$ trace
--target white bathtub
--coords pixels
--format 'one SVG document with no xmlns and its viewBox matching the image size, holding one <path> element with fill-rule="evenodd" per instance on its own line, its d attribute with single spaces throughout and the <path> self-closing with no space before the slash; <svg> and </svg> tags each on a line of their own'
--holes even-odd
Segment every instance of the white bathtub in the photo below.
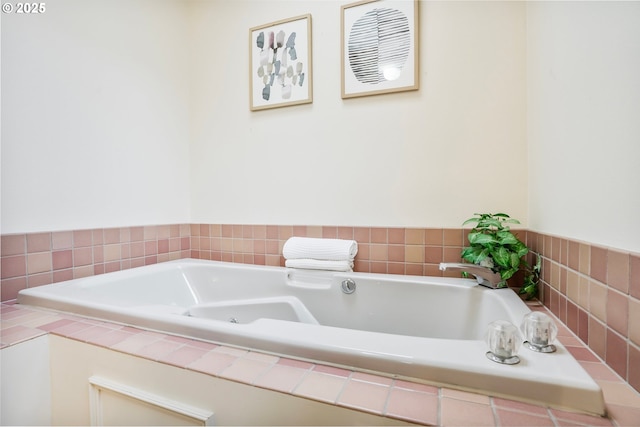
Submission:
<svg viewBox="0 0 640 427">
<path fill-rule="evenodd" d="M 27 289 L 20 292 L 17 299 L 20 304 L 39 306 L 161 331 L 279 354 L 442 385 L 603 415 L 605 410 L 601 389 L 559 342 L 557 353 L 541 354 L 522 348 L 519 353 L 522 362 L 516 365 L 501 365 L 485 358 L 487 348 L 482 336 L 491 321 L 502 319 L 518 325 L 529 309 L 511 289 L 493 290 L 478 286 L 474 280 L 360 273 L 324 272 L 196 260 L 181 260 Z M 347 279 L 352 279 L 356 285 L 355 293 L 345 294 L 340 285 Z"/>
</svg>

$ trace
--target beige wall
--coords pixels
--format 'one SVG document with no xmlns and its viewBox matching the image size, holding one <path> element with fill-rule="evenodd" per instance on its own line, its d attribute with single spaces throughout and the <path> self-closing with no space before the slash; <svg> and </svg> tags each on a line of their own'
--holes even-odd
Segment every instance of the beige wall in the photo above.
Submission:
<svg viewBox="0 0 640 427">
<path fill-rule="evenodd" d="M 185 78 L 188 68 L 186 11 L 182 0 L 109 0 L 52 0 L 46 2 L 46 11 L 39 15 L 2 14 L 2 233 L 49 231 L 89 228 L 187 222 L 189 218 L 189 190 L 188 159 L 189 81 Z"/>
<path fill-rule="evenodd" d="M 457 227 L 477 211 L 506 211 L 526 222 L 527 189 L 525 127 L 525 7 L 523 3 L 421 2 L 420 91 L 347 100 L 340 99 L 340 6 L 349 2 L 325 1 L 233 1 L 194 2 L 192 9 L 194 65 L 192 69 L 200 86 L 194 91 L 191 162 L 193 223 L 210 223 Z M 247 57 L 248 28 L 305 13 L 312 13 L 314 102 L 309 105 L 257 112 L 249 112 Z"/>
<path fill-rule="evenodd" d="M 342 101 L 340 97 L 339 28 L 341 2 L 311 1 L 280 2 L 252 1 L 129 1 L 123 14 L 120 2 L 53 0 L 45 14 L 18 22 L 17 15 L 3 16 L 3 128 L 2 234 L 179 222 L 352 225 L 385 226 L 457 226 L 475 211 L 504 210 L 526 222 L 526 167 L 524 93 L 524 5 L 516 3 L 423 3 L 421 9 L 421 90 L 416 92 Z M 313 14 L 314 104 L 255 113 L 248 111 L 248 28 L 304 13 Z M 480 171 L 476 164 L 495 165 Z M 186 159 L 190 139 L 191 159 Z"/>
<path fill-rule="evenodd" d="M 527 2 L 527 119 L 530 173 L 529 182 L 529 224 L 531 229 L 640 253 L 640 169 L 637 164 L 640 157 L 640 78 L 640 2 Z"/>
</svg>

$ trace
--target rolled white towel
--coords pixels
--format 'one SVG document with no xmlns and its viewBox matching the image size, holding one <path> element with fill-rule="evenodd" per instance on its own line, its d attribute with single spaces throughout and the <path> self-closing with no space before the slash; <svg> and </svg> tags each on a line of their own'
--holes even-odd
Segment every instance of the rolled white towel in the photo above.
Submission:
<svg viewBox="0 0 640 427">
<path fill-rule="evenodd" d="M 358 249 L 357 242 L 354 240 L 313 238 L 300 237 L 291 237 L 285 243 L 283 247 L 283 256 L 287 259 L 305 259 L 328 260 L 338 260 L 353 261 L 357 253 Z"/>
<path fill-rule="evenodd" d="M 285 266 L 291 268 L 302 269 L 321 270 L 336 271 L 353 272 L 353 263 L 345 260 L 329 260 L 307 259 L 287 259 L 285 262 Z"/>
</svg>

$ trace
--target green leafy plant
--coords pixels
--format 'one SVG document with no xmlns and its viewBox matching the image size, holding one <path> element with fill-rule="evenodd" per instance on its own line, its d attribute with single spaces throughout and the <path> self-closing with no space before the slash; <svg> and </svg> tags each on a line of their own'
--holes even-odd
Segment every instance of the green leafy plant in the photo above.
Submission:
<svg viewBox="0 0 640 427">
<path fill-rule="evenodd" d="M 489 214 L 480 214 L 476 213 L 475 216 L 465 221 L 462 225 L 475 224 L 468 234 L 469 247 L 463 248 L 461 255 L 463 259 L 470 263 L 486 267 L 499 274 L 502 280 L 498 286 L 503 287 L 507 286 L 507 281 L 516 273 L 522 269 L 525 273 L 524 283 L 519 292 L 525 295 L 526 299 L 537 297 L 541 265 L 540 257 L 538 255 L 535 265 L 531 266 L 526 260 L 526 256 L 529 252 L 528 247 L 511 232 L 508 224 L 519 224 L 520 222 L 503 213 Z"/>
</svg>

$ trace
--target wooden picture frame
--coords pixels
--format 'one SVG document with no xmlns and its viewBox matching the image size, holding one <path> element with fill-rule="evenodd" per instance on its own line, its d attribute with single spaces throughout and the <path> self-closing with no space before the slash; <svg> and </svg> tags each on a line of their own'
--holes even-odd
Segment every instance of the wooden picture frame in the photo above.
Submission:
<svg viewBox="0 0 640 427">
<path fill-rule="evenodd" d="M 307 14 L 254 27 L 249 30 L 250 40 L 249 76 L 250 94 L 250 108 L 253 111 L 310 103 L 312 102 L 312 68 L 311 15 Z"/>
<path fill-rule="evenodd" d="M 414 90 L 419 90 L 419 15 L 417 0 L 367 0 L 341 6 L 341 94 L 343 99 L 348 98 Z"/>
</svg>

